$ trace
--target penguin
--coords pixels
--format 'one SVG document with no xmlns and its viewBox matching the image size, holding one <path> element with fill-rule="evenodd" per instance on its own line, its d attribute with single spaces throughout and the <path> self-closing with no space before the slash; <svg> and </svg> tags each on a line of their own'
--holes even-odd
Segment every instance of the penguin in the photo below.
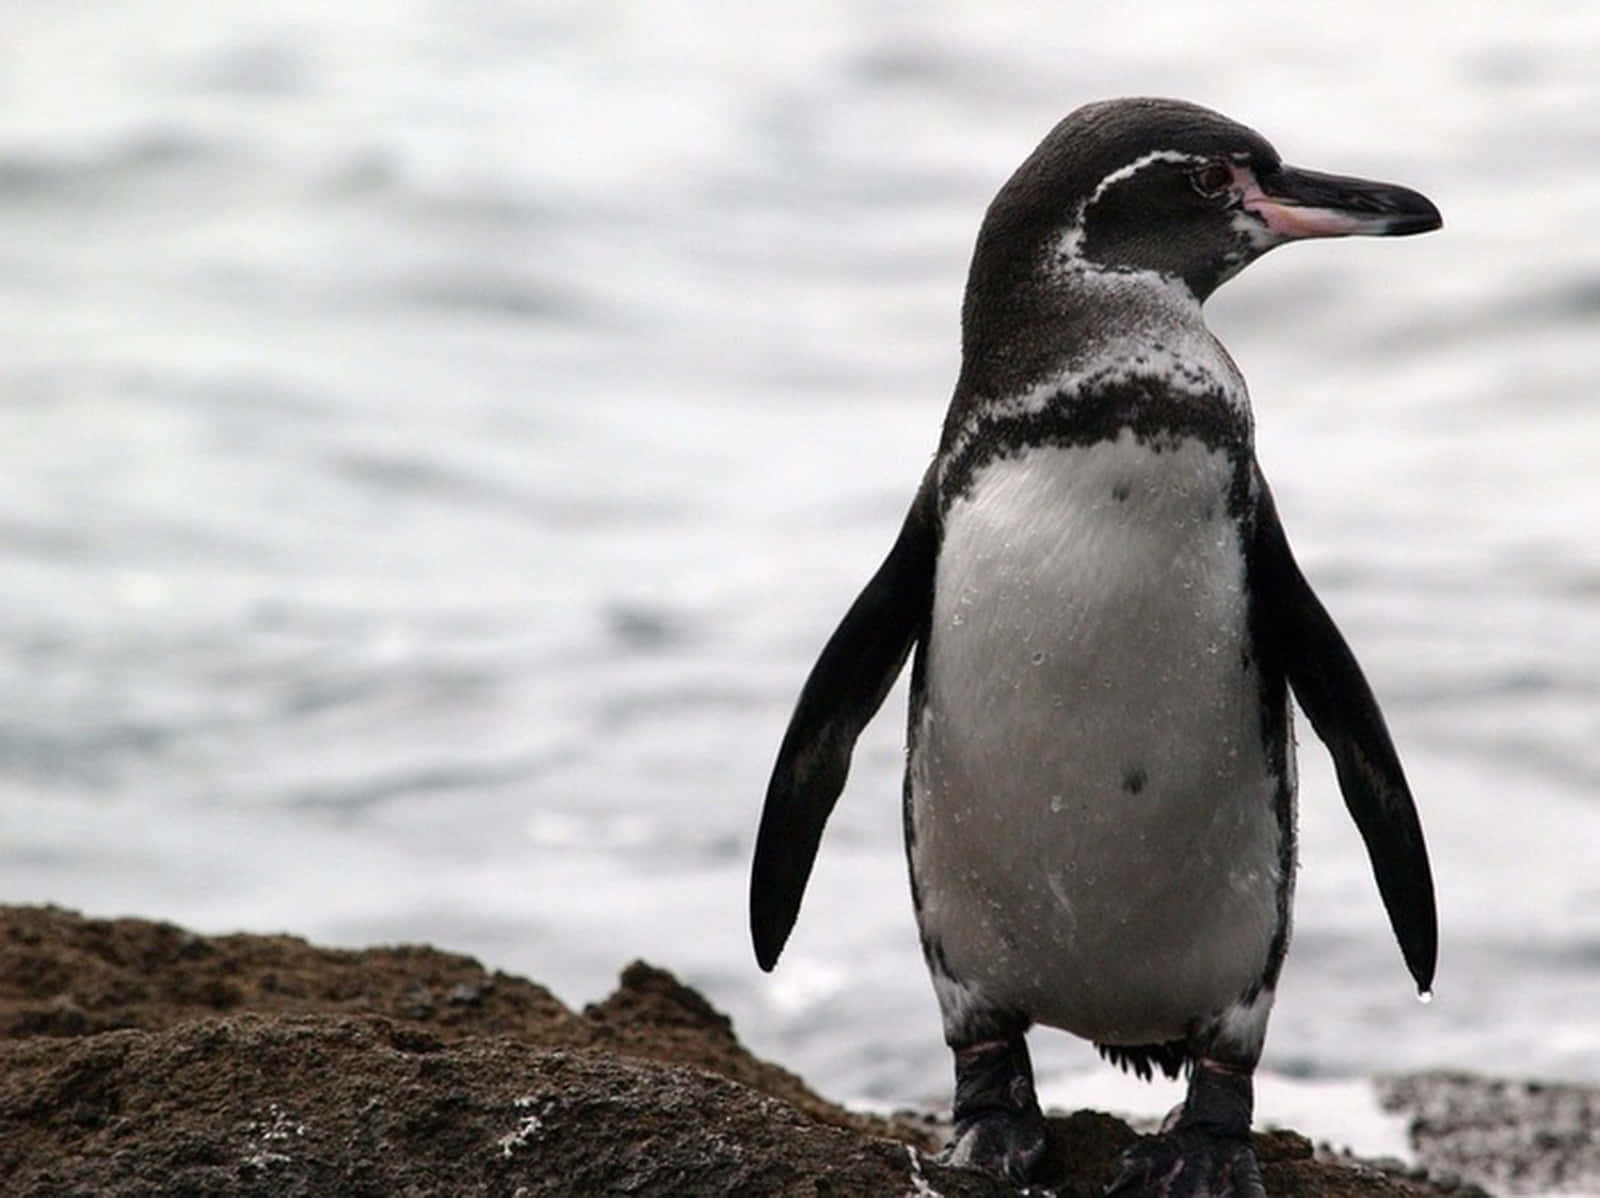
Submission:
<svg viewBox="0 0 1600 1198">
<path fill-rule="evenodd" d="M 1186 1096 L 1159 1133 L 1128 1150 L 1109 1194 L 1263 1194 L 1250 1142 L 1252 1083 L 1290 934 L 1296 858 L 1296 781 L 1291 692 L 1330 754 L 1406 965 L 1425 998 L 1434 980 L 1438 932 L 1430 865 L 1416 808 L 1380 708 L 1350 648 L 1297 565 L 1254 450 L 1252 409 L 1240 370 L 1203 320 L 1202 305 L 1217 287 L 1274 246 L 1307 238 L 1422 234 L 1443 224 L 1435 204 L 1407 187 L 1293 168 L 1255 131 L 1191 102 L 1136 97 L 1088 104 L 1064 117 L 996 195 L 979 229 L 962 308 L 962 364 L 937 448 L 890 552 L 835 630 L 803 686 L 771 775 L 756 841 L 749 900 L 756 961 L 771 971 L 794 924 L 825 823 L 845 782 L 854 742 L 912 658 L 903 812 L 913 908 L 954 1068 L 953 1131 L 943 1159 L 1025 1181 L 1039 1177 L 1046 1137 L 1024 1034 L 1034 1023 L 1068 1031 L 1140 1076 L 1187 1074 Z"/>
</svg>

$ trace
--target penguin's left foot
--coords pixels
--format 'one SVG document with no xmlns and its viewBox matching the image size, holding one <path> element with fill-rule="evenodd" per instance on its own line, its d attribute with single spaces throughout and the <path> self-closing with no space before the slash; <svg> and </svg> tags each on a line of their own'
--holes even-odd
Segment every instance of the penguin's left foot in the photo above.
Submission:
<svg viewBox="0 0 1600 1198">
<path fill-rule="evenodd" d="M 1265 1190 L 1249 1137 L 1222 1136 L 1201 1128 L 1181 1126 L 1163 1134 L 1144 1139 L 1123 1154 L 1120 1174 L 1105 1193 L 1111 1198 L 1265 1198 Z"/>
<path fill-rule="evenodd" d="M 953 1113 L 954 1133 L 939 1159 L 948 1164 L 978 1168 L 1002 1175 L 1018 1185 L 1033 1179 L 1044 1159 L 1046 1147 L 1046 1124 L 1035 1094 L 1031 1063 L 1021 1032 L 1006 1039 L 985 1041 L 955 1048 L 956 1089 Z"/>
<path fill-rule="evenodd" d="M 1194 1064 L 1186 1099 L 1159 1135 L 1145 1138 L 1123 1154 L 1120 1174 L 1105 1193 L 1111 1198 L 1265 1198 L 1265 1190 L 1250 1139 L 1253 1092 L 1250 1072 L 1228 1068 L 1203 1058 Z"/>
</svg>

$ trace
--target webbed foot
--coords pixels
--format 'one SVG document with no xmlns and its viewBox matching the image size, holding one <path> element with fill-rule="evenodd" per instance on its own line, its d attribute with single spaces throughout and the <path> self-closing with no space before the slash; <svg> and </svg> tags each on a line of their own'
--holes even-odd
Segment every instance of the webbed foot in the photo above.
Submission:
<svg viewBox="0 0 1600 1198">
<path fill-rule="evenodd" d="M 1105 1193 L 1110 1198 L 1265 1198 L 1265 1190 L 1250 1139 L 1253 1092 L 1251 1074 L 1203 1059 L 1195 1063 L 1184 1104 L 1158 1135 L 1145 1138 L 1123 1154 L 1120 1174 Z"/>
<path fill-rule="evenodd" d="M 955 1132 L 939 1158 L 943 1163 L 978 1168 L 1000 1174 L 1019 1184 L 1032 1180 L 1043 1161 L 1046 1148 L 1046 1124 L 1035 1094 L 1031 1064 L 1021 1033 L 1007 1039 L 987 1041 L 955 1049 L 957 1083 L 953 1114 Z"/>
<path fill-rule="evenodd" d="M 1109 1198 L 1222 1198 L 1266 1198 L 1260 1172 L 1249 1138 L 1219 1135 L 1197 1127 L 1183 1127 L 1143 1140 L 1123 1154 L 1121 1172 L 1106 1192 Z"/>
</svg>

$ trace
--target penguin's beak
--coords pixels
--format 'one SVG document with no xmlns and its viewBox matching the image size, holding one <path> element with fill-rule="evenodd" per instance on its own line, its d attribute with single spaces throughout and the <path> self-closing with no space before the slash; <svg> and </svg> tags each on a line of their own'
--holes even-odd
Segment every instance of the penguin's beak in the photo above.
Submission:
<svg viewBox="0 0 1600 1198">
<path fill-rule="evenodd" d="M 1436 206 L 1422 194 L 1403 186 L 1282 166 L 1261 176 L 1240 197 L 1244 208 L 1261 220 L 1278 241 L 1356 235 L 1395 236 L 1427 232 L 1440 228 L 1443 220 Z"/>
</svg>

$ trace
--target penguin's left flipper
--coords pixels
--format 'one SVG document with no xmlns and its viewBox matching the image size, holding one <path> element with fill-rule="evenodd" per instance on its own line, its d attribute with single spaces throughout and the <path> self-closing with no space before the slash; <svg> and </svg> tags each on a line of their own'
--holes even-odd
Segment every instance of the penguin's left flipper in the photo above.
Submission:
<svg viewBox="0 0 1600 1198">
<path fill-rule="evenodd" d="M 1434 888 L 1421 825 L 1398 757 L 1376 700 L 1351 650 L 1300 570 L 1289 547 L 1265 479 L 1257 472 L 1259 500 L 1251 566 L 1251 585 L 1257 606 L 1262 651 L 1273 654 L 1315 731 L 1332 755 L 1344 800 L 1364 840 L 1380 892 L 1406 963 L 1421 992 L 1431 988 L 1438 950 Z"/>
<path fill-rule="evenodd" d="M 938 538 L 935 470 L 929 466 L 893 548 L 830 638 L 804 685 L 781 746 L 767 792 L 755 850 L 750 897 L 751 932 L 758 964 L 770 971 L 792 929 L 825 824 L 844 785 L 854 745 L 862 729 L 878 710 L 930 617 Z"/>
</svg>

